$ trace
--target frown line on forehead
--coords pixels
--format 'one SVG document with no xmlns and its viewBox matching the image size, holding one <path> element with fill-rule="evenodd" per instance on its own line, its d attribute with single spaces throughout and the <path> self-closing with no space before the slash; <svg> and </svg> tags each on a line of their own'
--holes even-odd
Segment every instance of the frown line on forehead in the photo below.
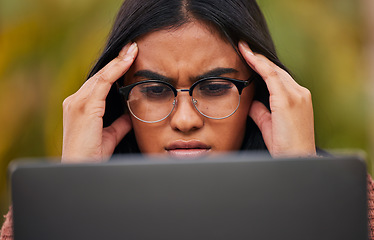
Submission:
<svg viewBox="0 0 374 240">
<path fill-rule="evenodd" d="M 159 80 L 167 82 L 171 84 L 175 84 L 177 81 L 177 79 L 165 76 L 161 74 L 151 70 L 139 70 L 132 76 L 135 78 L 141 78 L 141 80 Z M 204 78 L 211 77 L 219 77 L 225 74 L 236 73 L 239 71 L 233 68 L 228 68 L 218 67 L 196 76 L 192 76 L 189 78 L 191 82 L 192 83 Z"/>
</svg>

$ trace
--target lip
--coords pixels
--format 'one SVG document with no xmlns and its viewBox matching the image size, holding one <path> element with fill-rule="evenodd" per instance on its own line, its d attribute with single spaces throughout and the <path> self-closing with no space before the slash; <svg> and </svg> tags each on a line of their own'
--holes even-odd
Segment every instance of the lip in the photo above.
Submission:
<svg viewBox="0 0 374 240">
<path fill-rule="evenodd" d="M 174 142 L 173 142 L 166 147 L 165 148 L 165 149 L 170 156 L 178 158 L 196 158 L 201 157 L 206 155 L 210 152 L 211 148 L 211 147 L 199 141 L 195 140 L 186 141 L 184 140 L 178 140 Z"/>
</svg>

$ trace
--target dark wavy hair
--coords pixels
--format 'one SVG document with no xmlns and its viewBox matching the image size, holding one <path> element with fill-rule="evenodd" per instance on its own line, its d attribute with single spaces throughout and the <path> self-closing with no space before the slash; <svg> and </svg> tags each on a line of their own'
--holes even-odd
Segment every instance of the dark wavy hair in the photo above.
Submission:
<svg viewBox="0 0 374 240">
<path fill-rule="evenodd" d="M 255 0 L 125 0 L 119 11 L 113 27 L 103 52 L 89 74 L 88 79 L 92 76 L 118 55 L 119 51 L 128 43 L 148 33 L 160 30 L 177 28 L 188 22 L 195 21 L 200 21 L 213 28 L 221 34 L 222 38 L 227 40 L 236 50 L 239 40 L 246 41 L 252 50 L 263 55 L 280 67 L 288 71 L 279 60 L 264 17 L 258 5 Z M 119 94 L 115 85 L 113 85 L 106 100 L 106 111 L 103 119 L 104 123 L 104 127 L 108 126 L 116 119 L 124 113 L 123 101 Z M 266 150 L 262 135 L 255 123 L 248 117 L 245 136 L 242 146 L 242 150 Z M 119 144 L 116 148 L 114 153 L 130 153 L 139 152 L 133 131 L 131 131 Z M 269 109 L 269 93 L 265 84 L 258 74 L 255 81 L 255 99 L 260 101 L 266 105 Z"/>
</svg>

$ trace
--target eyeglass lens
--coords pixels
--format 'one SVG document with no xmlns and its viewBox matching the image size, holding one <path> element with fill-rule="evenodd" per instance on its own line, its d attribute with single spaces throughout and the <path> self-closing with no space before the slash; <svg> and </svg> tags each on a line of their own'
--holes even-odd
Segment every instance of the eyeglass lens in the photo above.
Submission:
<svg viewBox="0 0 374 240">
<path fill-rule="evenodd" d="M 175 104 L 175 98 L 174 91 L 166 84 L 156 82 L 149 82 L 136 85 L 129 94 L 127 103 L 131 113 L 141 121 L 150 122 L 155 122 L 163 120 L 173 111 Z M 192 101 L 196 109 L 203 115 L 210 118 L 221 119 L 229 116 L 235 112 L 238 107 L 240 100 L 240 96 L 235 84 L 227 80 L 219 79 L 211 79 L 209 80 L 203 81 L 196 85 L 192 94 Z"/>
</svg>

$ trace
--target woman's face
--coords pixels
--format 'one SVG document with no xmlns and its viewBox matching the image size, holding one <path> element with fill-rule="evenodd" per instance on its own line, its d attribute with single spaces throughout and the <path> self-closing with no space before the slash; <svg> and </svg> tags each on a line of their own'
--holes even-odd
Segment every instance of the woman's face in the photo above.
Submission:
<svg viewBox="0 0 374 240">
<path fill-rule="evenodd" d="M 176 89 L 188 88 L 201 76 L 205 75 L 220 77 L 227 77 L 246 81 L 251 75 L 250 69 L 244 64 L 230 44 L 222 39 L 218 33 L 205 25 L 198 22 L 193 22 L 184 25 L 175 30 L 163 30 L 147 34 L 136 41 L 139 48 L 139 53 L 134 63 L 126 75 L 125 81 L 126 85 L 136 82 L 150 79 L 149 75 L 157 75 L 171 80 Z M 169 154 L 175 157 L 195 157 L 209 153 L 238 150 L 241 146 L 244 137 L 246 121 L 254 92 L 254 84 L 243 89 L 239 108 L 232 116 L 219 120 L 212 119 L 202 116 L 194 107 L 188 92 L 178 92 L 176 105 L 170 116 L 164 120 L 156 123 L 145 123 L 131 116 L 134 131 L 140 151 L 147 154 L 154 153 Z"/>
</svg>

